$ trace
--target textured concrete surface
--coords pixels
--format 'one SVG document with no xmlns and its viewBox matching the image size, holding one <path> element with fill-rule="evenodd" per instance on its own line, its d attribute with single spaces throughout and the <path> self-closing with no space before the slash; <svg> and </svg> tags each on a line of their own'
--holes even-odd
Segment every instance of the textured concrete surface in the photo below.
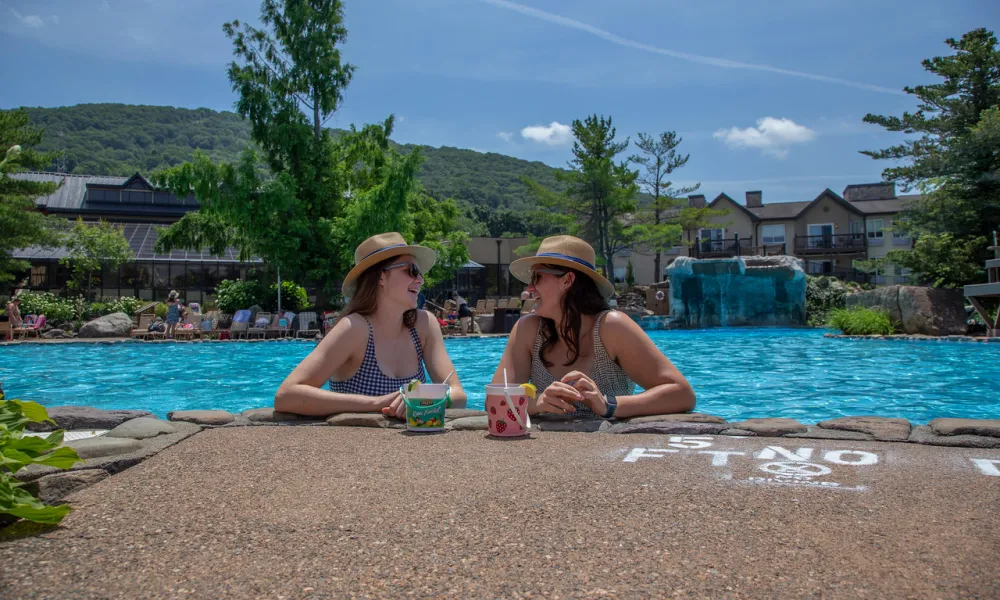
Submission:
<svg viewBox="0 0 1000 600">
<path fill-rule="evenodd" d="M 386 429 L 335 427 L 257 427 L 204 430 L 142 463 L 67 497 L 76 508 L 57 529 L 16 524 L 0 532 L 0 598 L 179 598 L 506 597 L 861 598 L 1000 598 L 1000 451 L 847 440 L 703 437 L 536 432 L 530 439 L 497 441 L 476 430 L 417 436 Z"/>
</svg>

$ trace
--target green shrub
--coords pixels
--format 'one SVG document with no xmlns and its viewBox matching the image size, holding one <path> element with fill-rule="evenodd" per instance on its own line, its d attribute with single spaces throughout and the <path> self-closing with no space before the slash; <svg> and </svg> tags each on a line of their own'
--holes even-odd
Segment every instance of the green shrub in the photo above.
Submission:
<svg viewBox="0 0 1000 600">
<path fill-rule="evenodd" d="M 13 475 L 22 468 L 30 464 L 38 464 L 67 469 L 81 460 L 74 449 L 62 446 L 64 432 L 60 429 L 44 437 L 24 436 L 23 431 L 27 423 L 51 421 L 44 407 L 36 403 L 17 400 L 5 400 L 0 389 L 0 513 L 41 523 L 58 524 L 70 510 L 69 505 L 47 506 L 23 488 Z"/>
<path fill-rule="evenodd" d="M 148 303 L 141 299 L 133 297 L 123 297 L 117 299 L 113 299 L 105 305 L 106 312 L 101 314 L 110 314 L 120 312 L 133 316 L 140 307 Z"/>
<path fill-rule="evenodd" d="M 22 292 L 18 296 L 21 300 L 20 312 L 22 316 L 30 314 L 45 315 L 48 322 L 56 323 L 68 321 L 79 318 L 76 299 L 70 299 L 62 298 L 55 294 L 44 292 Z M 82 308 L 82 297 L 80 305 Z"/>
<path fill-rule="evenodd" d="M 241 309 L 245 309 L 256 304 L 261 304 L 261 286 L 257 281 L 223 280 L 216 286 L 216 301 L 220 310 L 224 313 L 232 314 Z"/>
<path fill-rule="evenodd" d="M 160 318 L 165 319 L 168 309 L 167 304 L 162 302 L 158 302 L 154 308 L 154 312 L 155 316 Z"/>
<path fill-rule="evenodd" d="M 831 311 L 846 307 L 846 296 L 860 290 L 860 285 L 852 283 L 846 283 L 836 278 L 823 276 L 807 276 L 806 295 L 806 314 L 807 324 L 814 327 L 822 327 L 828 322 Z"/>
<path fill-rule="evenodd" d="M 298 312 L 309 306 L 308 296 L 305 288 L 291 281 L 282 281 L 281 286 L 281 300 L 282 310 L 289 310 Z M 260 304 L 269 310 L 273 311 L 277 310 L 277 284 L 273 284 L 269 287 L 268 297 Z"/>
<path fill-rule="evenodd" d="M 846 335 L 892 335 L 896 329 L 895 325 L 886 311 L 879 309 L 873 309 L 856 307 L 849 309 L 843 308 L 831 310 L 829 325 L 839 329 Z"/>
</svg>

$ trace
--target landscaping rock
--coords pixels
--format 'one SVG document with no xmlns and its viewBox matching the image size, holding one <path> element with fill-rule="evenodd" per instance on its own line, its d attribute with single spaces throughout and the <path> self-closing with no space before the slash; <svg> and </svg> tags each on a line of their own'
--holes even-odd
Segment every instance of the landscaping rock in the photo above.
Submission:
<svg viewBox="0 0 1000 600">
<path fill-rule="evenodd" d="M 630 418 L 622 421 L 632 424 L 663 421 L 676 421 L 696 423 L 708 423 L 725 424 L 726 420 L 720 417 L 712 415 L 699 413 L 676 413 L 678 414 L 654 415 L 650 415 Z"/>
<path fill-rule="evenodd" d="M 405 427 L 405 424 L 396 419 L 392 419 L 380 413 L 341 413 L 330 417 L 326 419 L 327 424 L 334 426 L 347 426 L 360 427 L 383 428 L 396 428 Z"/>
<path fill-rule="evenodd" d="M 78 332 L 78 336 L 82 338 L 129 337 L 134 324 L 130 316 L 124 313 L 119 312 L 100 317 L 83 325 Z"/>
<path fill-rule="evenodd" d="M 461 418 L 480 416 L 486 416 L 486 412 L 481 410 L 456 408 L 451 409 L 446 409 L 445 420 L 448 421 Z"/>
<path fill-rule="evenodd" d="M 116 427 L 104 435 L 104 437 L 115 438 L 145 439 L 158 436 L 156 435 L 175 433 L 177 429 L 168 422 L 159 419 L 146 417 L 140 417 L 128 421 Z"/>
<path fill-rule="evenodd" d="M 756 436 L 771 437 L 779 437 L 791 433 L 805 433 L 808 429 L 806 426 L 793 419 L 783 418 L 763 418 L 759 419 L 749 419 L 741 422 L 731 423 L 731 427 L 747 430 L 753 432 Z"/>
<path fill-rule="evenodd" d="M 322 421 L 321 417 L 309 417 L 295 414 L 276 411 L 271 407 L 263 407 L 265 408 L 251 409 L 242 412 L 242 416 L 255 423 L 276 423 L 289 422 L 312 421 Z"/>
<path fill-rule="evenodd" d="M 908 441 L 912 443 L 917 443 L 929 445 L 962 447 L 981 448 L 1000 448 L 1000 438 L 990 436 L 970 435 L 936 435 L 929 426 L 918 426 L 913 429 Z"/>
<path fill-rule="evenodd" d="M 809 427 L 807 431 L 803 433 L 793 433 L 785 435 L 784 437 L 795 438 L 843 440 L 872 441 L 876 439 L 873 435 L 857 431 L 833 429 L 825 429 L 821 427 Z"/>
<path fill-rule="evenodd" d="M 876 441 L 906 441 L 909 437 L 911 430 L 911 425 L 906 419 L 898 418 L 887 418 L 872 416 L 862 416 L 858 417 L 845 417 L 828 420 L 818 423 L 818 427 L 825 429 L 859 432 L 872 436 Z"/>
<path fill-rule="evenodd" d="M 104 436 L 68 441 L 64 445 L 75 449 L 80 458 L 87 459 L 125 454 L 138 451 L 143 448 L 142 444 L 136 440 L 124 438 L 108 438 Z"/>
<path fill-rule="evenodd" d="M 658 421 L 637 423 L 619 423 L 602 430 L 602 432 L 616 434 L 641 433 L 693 435 L 711 435 L 718 434 L 727 429 L 727 425 L 715 423 L 688 422 L 673 420 L 662 420 Z"/>
<path fill-rule="evenodd" d="M 193 423 L 201 425 L 224 425 L 232 422 L 236 418 L 232 414 L 226 411 L 218 410 L 186 410 L 169 412 L 167 416 L 169 421 L 181 421 Z"/>
<path fill-rule="evenodd" d="M 1000 420 L 988 420 L 945 418 L 933 419 L 928 425 L 936 435 L 952 436 L 966 434 L 971 435 L 995 437 L 1000 437 Z"/>
<path fill-rule="evenodd" d="M 140 417 L 154 417 L 151 412 L 139 410 L 106 410 L 83 406 L 59 406 L 46 409 L 49 416 L 57 424 L 53 426 L 49 423 L 32 423 L 28 425 L 28 429 L 34 431 L 49 431 L 55 429 L 77 430 L 81 429 L 112 429 L 129 420 Z"/>
<path fill-rule="evenodd" d="M 893 320 L 899 322 L 904 333 L 936 336 L 965 335 L 967 328 L 962 291 L 912 286 L 886 286 L 850 295 L 846 299 L 846 307 L 884 308 Z"/>
<path fill-rule="evenodd" d="M 54 339 L 61 338 L 65 337 L 65 332 L 61 329 L 50 329 L 41 335 L 42 338 L 49 339 Z"/>
<path fill-rule="evenodd" d="M 488 417 L 484 415 L 480 416 L 465 417 L 452 420 L 447 425 L 448 428 L 456 430 L 488 430 Z"/>
<path fill-rule="evenodd" d="M 730 436 L 743 436 L 747 437 L 756 435 L 754 432 L 747 430 L 735 428 L 729 428 L 722 431 L 719 435 Z"/>
<path fill-rule="evenodd" d="M 584 419 L 561 419 L 539 418 L 532 421 L 532 427 L 540 431 L 578 432 L 591 433 L 601 430 L 606 420 L 596 418 Z"/>
<path fill-rule="evenodd" d="M 72 493 L 101 481 L 110 475 L 102 469 L 84 469 L 86 470 L 56 473 L 42 477 L 26 485 L 25 488 L 46 504 L 55 504 Z"/>
</svg>

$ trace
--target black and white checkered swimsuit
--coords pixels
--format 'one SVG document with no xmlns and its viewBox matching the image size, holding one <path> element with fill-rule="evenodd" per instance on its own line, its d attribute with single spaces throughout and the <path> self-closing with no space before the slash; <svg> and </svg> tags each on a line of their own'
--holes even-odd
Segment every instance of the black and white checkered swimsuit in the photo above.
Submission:
<svg viewBox="0 0 1000 600">
<path fill-rule="evenodd" d="M 426 382 L 426 376 L 420 338 L 415 328 L 410 328 L 411 337 L 417 352 L 418 363 L 417 372 L 412 377 L 396 378 L 387 376 L 381 369 L 377 361 L 372 324 L 366 320 L 369 328 L 369 334 L 364 359 L 359 369 L 352 377 L 345 381 L 335 381 L 331 378 L 328 383 L 331 391 L 339 393 L 373 396 L 383 396 L 397 391 L 411 380 L 416 379 L 422 382 Z"/>
<path fill-rule="evenodd" d="M 609 311 L 604 311 L 597 316 L 593 332 L 594 348 L 594 363 L 589 375 L 597 385 L 600 392 L 606 396 L 628 396 L 633 394 L 635 385 L 629 378 L 622 367 L 612 359 L 601 342 L 599 331 L 602 319 Z M 530 381 L 540 393 L 556 380 L 549 372 L 541 360 L 540 353 L 544 338 L 540 325 L 532 354 Z M 565 416 L 574 417 L 594 417 L 594 413 L 583 403 L 571 403 L 579 409 Z"/>
</svg>

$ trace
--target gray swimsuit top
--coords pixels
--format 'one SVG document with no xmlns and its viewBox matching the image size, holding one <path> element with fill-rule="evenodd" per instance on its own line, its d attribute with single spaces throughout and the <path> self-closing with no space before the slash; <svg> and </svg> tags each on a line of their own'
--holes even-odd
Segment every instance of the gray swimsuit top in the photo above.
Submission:
<svg viewBox="0 0 1000 600">
<path fill-rule="evenodd" d="M 588 375 L 593 379 L 601 393 L 607 396 L 627 396 L 633 394 L 635 385 L 629 378 L 622 367 L 612 359 L 601 342 L 599 330 L 603 318 L 609 311 L 604 311 L 597 316 L 593 330 L 594 350 L 594 363 L 591 371 Z M 540 324 L 532 353 L 530 381 L 540 393 L 556 380 L 541 361 L 540 353 L 544 338 Z M 583 403 L 572 403 L 579 409 L 567 416 L 580 417 L 591 417 L 595 414 Z"/>
</svg>

